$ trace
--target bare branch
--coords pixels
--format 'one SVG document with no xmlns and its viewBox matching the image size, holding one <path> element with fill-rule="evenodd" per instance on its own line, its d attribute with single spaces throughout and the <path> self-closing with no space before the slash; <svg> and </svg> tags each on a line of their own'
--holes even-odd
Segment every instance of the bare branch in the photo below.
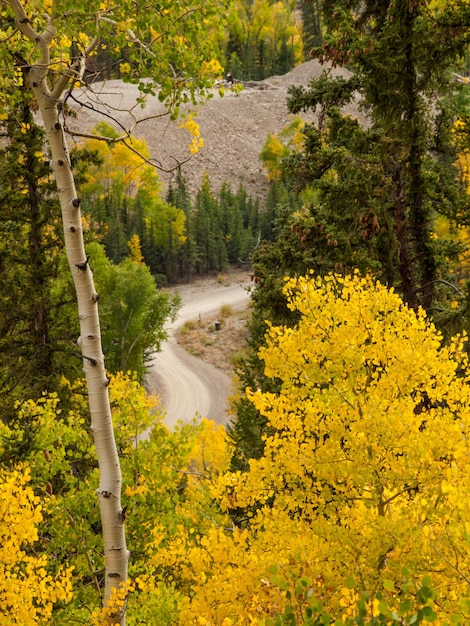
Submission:
<svg viewBox="0 0 470 626">
<path fill-rule="evenodd" d="M 137 103 L 130 109 L 115 107 L 107 103 L 102 102 L 97 93 L 90 89 L 89 93 L 95 97 L 95 103 L 91 102 L 85 102 L 79 99 L 73 94 L 71 89 L 64 102 L 69 98 L 75 102 L 80 106 L 88 109 L 96 113 L 112 120 L 121 129 L 125 136 L 130 136 L 136 127 L 140 124 L 154 119 L 158 119 L 169 116 L 169 111 L 165 110 L 161 113 L 152 114 L 138 119 L 137 118 L 133 111 L 139 103 Z M 133 118 L 133 124 L 128 128 L 126 128 L 112 115 L 108 112 L 102 109 L 98 109 L 97 105 L 106 109 L 109 111 L 114 111 L 117 113 L 126 113 Z M 78 132 L 72 131 L 68 128 L 67 132 L 71 135 L 82 136 L 86 137 L 87 135 L 82 135 Z M 120 142 L 121 138 L 118 139 Z"/>
<path fill-rule="evenodd" d="M 114 117 L 110 114 L 104 111 L 100 111 L 96 109 L 93 103 L 82 102 L 75 97 L 72 92 L 72 91 L 68 94 L 67 99 L 69 98 L 81 106 L 97 113 L 112 120 L 114 122 L 120 127 L 126 137 L 130 134 L 124 126 Z M 66 132 L 70 135 L 80 136 L 87 137 L 88 135 L 73 131 L 65 127 Z M 110 142 L 114 141 L 110 138 L 103 138 Z M 92 136 L 96 138 L 93 134 Z"/>
<path fill-rule="evenodd" d="M 470 580 L 458 567 L 458 563 L 457 566 L 452 563 L 449 559 L 438 550 L 434 544 L 435 543 L 431 543 L 432 548 L 442 560 L 448 564 L 469 586 L 470 584 Z"/>
<path fill-rule="evenodd" d="M 175 472 L 188 476 L 194 476 L 205 480 L 209 480 L 212 481 L 212 477 L 208 474 L 203 474 L 199 472 L 193 471 L 187 471 L 183 470 L 173 467 L 170 468 Z"/>
<path fill-rule="evenodd" d="M 91 133 L 76 131 L 72 130 L 65 126 L 64 130 L 69 136 L 74 137 L 78 137 L 86 139 L 92 139 L 106 143 L 111 144 L 118 143 L 123 141 L 126 135 L 122 135 L 116 138 L 112 138 L 104 136 Z"/>
<path fill-rule="evenodd" d="M 145 163 L 155 168 L 161 172 L 167 174 L 173 174 L 177 169 L 191 160 L 192 154 L 182 161 L 177 160 L 175 157 L 172 157 L 175 162 L 175 166 L 168 169 L 163 166 L 160 161 L 152 158 L 148 158 L 132 146 L 130 137 L 126 131 L 126 135 L 115 138 L 110 138 L 90 133 L 86 133 L 72 130 L 67 127 L 64 127 L 64 132 L 73 137 L 79 137 L 87 139 L 93 139 L 111 144 L 121 142 L 131 151 L 139 157 Z M 129 136 L 129 141 L 125 138 Z"/>
<path fill-rule="evenodd" d="M 433 284 L 439 283 L 451 288 L 452 289 L 461 297 L 465 297 L 465 296 L 457 287 L 457 286 L 444 279 L 436 279 L 424 285 L 423 286 L 420 290 L 421 291 L 425 289 L 427 287 Z"/>
<path fill-rule="evenodd" d="M 170 168 L 165 168 L 160 161 L 152 158 L 148 158 L 131 145 L 132 140 L 131 136 L 134 129 L 141 123 L 154 119 L 158 119 L 169 115 L 168 111 L 158 114 L 150 115 L 138 120 L 131 109 L 120 109 L 106 104 L 106 108 L 117 113 L 127 113 L 132 117 L 133 123 L 130 128 L 126 128 L 116 117 L 106 111 L 98 109 L 93 103 L 80 101 L 70 90 L 68 97 L 79 105 L 111 120 L 121 129 L 122 133 L 119 137 L 107 137 L 86 132 L 70 129 L 64 122 L 64 130 L 70 137 L 78 137 L 86 139 L 93 139 L 113 144 L 121 142 L 145 163 L 166 174 L 173 174 L 180 167 L 189 161 L 192 157 L 192 154 L 182 161 L 177 160 L 174 156 L 175 165 Z M 96 103 L 104 107 L 105 105 L 99 100 L 99 95 L 91 90 L 89 91 L 96 99 Z"/>
<path fill-rule="evenodd" d="M 382 503 L 384 507 L 388 505 L 392 502 L 397 498 L 402 495 L 410 492 L 417 488 L 415 487 L 409 486 L 411 487 L 407 487 L 400 491 L 395 494 Z"/>
</svg>

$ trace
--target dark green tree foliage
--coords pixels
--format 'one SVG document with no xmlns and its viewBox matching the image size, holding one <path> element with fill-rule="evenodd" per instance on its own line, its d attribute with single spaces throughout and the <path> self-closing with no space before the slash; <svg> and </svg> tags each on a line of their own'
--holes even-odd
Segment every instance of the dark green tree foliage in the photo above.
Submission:
<svg viewBox="0 0 470 626">
<path fill-rule="evenodd" d="M 186 240 L 178 255 L 179 278 L 189 279 L 192 275 L 225 270 L 230 265 L 245 264 L 251 262 L 251 255 L 259 240 L 262 227 L 268 233 L 270 229 L 269 219 L 261 209 L 259 201 L 250 197 L 242 186 L 234 193 L 228 183 L 223 183 L 218 193 L 214 193 L 211 188 L 209 178 L 205 177 L 193 202 L 191 204 L 184 179 L 179 173 L 174 184 L 170 186 L 166 200 L 184 211 L 186 218 Z"/>
<path fill-rule="evenodd" d="M 197 250 L 197 256 L 196 271 L 200 274 L 205 274 L 211 271 L 221 271 L 227 268 L 228 262 L 224 237 L 223 226 L 219 204 L 211 192 L 209 180 L 206 175 L 196 196 L 194 207 L 194 234 Z"/>
<path fill-rule="evenodd" d="M 308 91 L 301 89 L 292 90 L 289 105 L 290 110 L 305 110 L 319 105 L 322 109 L 320 115 L 320 123 L 306 126 L 304 152 L 292 154 L 285 162 L 285 170 L 296 191 L 310 190 L 308 198 L 297 213 L 285 216 L 289 242 L 290 258 L 286 258 L 284 264 L 289 273 L 306 271 L 313 269 L 322 274 L 332 271 L 350 271 L 357 267 L 362 271 L 373 270 L 387 283 L 393 285 L 401 284 L 397 254 L 399 246 L 393 224 L 393 183 L 389 170 L 393 163 L 389 163 L 383 136 L 373 128 L 363 128 L 358 121 L 342 114 L 338 107 L 349 99 L 357 84 L 355 79 L 330 81 L 326 76 L 315 82 Z"/>
<path fill-rule="evenodd" d="M 239 254 L 242 244 L 243 232 L 243 216 L 236 205 L 236 201 L 232 193 L 229 184 L 224 182 L 219 193 L 220 207 L 220 216 L 223 235 L 226 244 L 227 258 L 228 262 L 235 263 L 238 261 L 237 255 Z"/>
<path fill-rule="evenodd" d="M 219 191 L 218 198 L 221 216 L 223 236 L 226 246 L 228 262 L 232 264 L 237 264 L 247 262 L 259 238 L 259 223 L 261 216 L 259 201 L 249 197 L 245 189 L 240 185 L 236 193 L 233 193 L 228 183 L 224 183 Z"/>
<path fill-rule="evenodd" d="M 268 234 L 253 251 L 253 262 L 252 315 L 248 324 L 249 338 L 247 353 L 237 364 L 236 371 L 239 382 L 240 393 L 234 396 L 233 406 L 236 417 L 227 429 L 233 444 L 232 469 L 237 470 L 246 470 L 250 458 L 260 458 L 264 450 L 263 435 L 266 431 L 266 419 L 258 413 L 253 404 L 247 398 L 244 391 L 247 387 L 254 389 L 259 388 L 275 393 L 278 389 L 278 381 L 264 376 L 264 363 L 258 359 L 258 351 L 267 329 L 266 319 L 276 324 L 292 323 L 292 316 L 288 314 L 282 290 L 285 276 L 294 272 L 293 268 L 301 264 L 305 266 L 304 260 L 300 261 L 298 242 L 289 225 L 291 216 L 301 206 L 295 194 L 289 194 L 283 183 L 275 182 L 272 187 L 267 203 L 265 216 L 271 215 L 276 202 L 280 202 L 270 225 L 259 231 Z"/>
<path fill-rule="evenodd" d="M 13 415 L 13 406 L 15 401 L 39 397 L 43 391 L 57 391 L 61 375 L 72 377 L 78 373 L 80 362 L 74 356 L 75 348 L 73 344 L 79 331 L 69 320 L 75 318 L 74 312 L 76 308 L 69 281 L 59 277 L 66 263 L 59 249 L 61 241 L 61 229 L 58 205 L 53 198 L 49 168 L 42 151 L 43 133 L 35 124 L 30 109 L 26 105 L 11 113 L 3 125 L 4 147 L 1 152 L 0 185 L 0 268 L 2 279 L 2 289 L 0 295 L 0 394 L 2 398 L 1 419 L 7 419 Z"/>
<path fill-rule="evenodd" d="M 457 198 L 455 170 L 449 177 L 449 154 L 453 153 L 447 137 L 452 121 L 448 115 L 449 96 L 455 91 L 449 71 L 461 60 L 470 39 L 469 23 L 470 13 L 466 2 L 446 3 L 441 11 L 430 3 L 405 0 L 376 3 L 347 2 L 326 0 L 324 4 L 325 23 L 329 29 L 323 47 L 317 50 L 318 57 L 339 64 L 349 63 L 354 70 L 359 89 L 374 130 L 380 134 L 381 148 L 380 158 L 389 180 L 392 219 L 398 247 L 396 259 L 400 276 L 400 288 L 407 303 L 413 307 L 420 305 L 429 310 L 436 304 L 438 283 L 443 273 L 437 262 L 436 251 L 431 234 L 434 219 L 437 213 L 445 213 L 452 219 L 467 220 L 466 198 Z"/>
<path fill-rule="evenodd" d="M 259 290 L 265 290 L 264 280 L 272 280 L 270 268 L 276 273 L 301 273 L 311 268 L 321 274 L 331 271 L 372 270 L 386 283 L 399 289 L 411 307 L 420 305 L 429 310 L 436 306 L 443 307 L 450 294 L 442 294 L 443 281 L 452 280 L 450 263 L 458 252 L 458 246 L 435 239 L 432 232 L 435 216 L 444 215 L 454 223 L 468 224 L 468 198 L 454 165 L 457 156 L 450 132 L 457 112 L 448 108 L 449 98 L 446 94 L 453 86 L 432 79 L 434 74 L 428 71 L 429 81 L 413 91 L 400 109 L 399 102 L 388 100 L 388 110 L 380 95 L 376 106 L 372 86 L 362 77 L 361 68 L 351 79 L 333 78 L 326 74 L 312 82 L 308 89 L 300 87 L 291 89 L 288 104 L 290 113 L 311 110 L 318 112 L 318 122 L 306 126 L 303 152 L 292 153 L 285 161 L 285 176 L 297 194 L 303 192 L 304 201 L 299 211 L 278 216 L 285 226 L 277 234 L 274 250 L 266 250 L 254 260 L 259 264 Z M 356 120 L 341 113 L 340 108 L 351 100 L 357 91 L 364 97 L 371 124 L 365 127 Z M 427 96 L 439 87 L 444 94 L 443 98 L 430 100 Z M 376 91 L 380 94 L 380 84 L 375 84 Z M 391 51 L 396 52 L 394 39 Z M 428 58 L 429 66 L 435 62 Z"/>
<path fill-rule="evenodd" d="M 302 152 L 292 152 L 284 164 L 284 180 L 303 201 L 295 211 L 284 205 L 277 209 L 276 240 L 259 248 L 254 255 L 254 287 L 251 355 L 241 366 L 242 387 L 248 384 L 262 388 L 266 384 L 256 353 L 263 340 L 266 319 L 275 324 L 293 324 L 295 320 L 286 308 L 281 292 L 283 277 L 303 274 L 312 268 L 320 276 L 331 271 L 348 272 L 354 268 L 373 272 L 383 282 L 398 289 L 410 307 L 424 306 L 441 326 L 458 321 L 461 328 L 468 323 L 467 299 L 460 298 L 460 308 L 454 310 L 459 276 L 453 273 L 460 246 L 448 241 L 437 240 L 432 229 L 437 215 L 445 215 L 451 224 L 469 224 L 468 196 L 455 168 L 457 156 L 451 133 L 456 117 L 460 116 L 454 95 L 457 87 L 450 79 L 450 71 L 467 45 L 469 30 L 463 26 L 468 23 L 468 5 L 456 3 L 441 13 L 433 11 L 427 3 L 410 3 L 402 0 L 381 3 L 324 2 L 325 22 L 329 28 L 324 45 L 317 52 L 321 61 L 328 60 L 336 64 L 348 63 L 355 71 L 350 78 L 333 77 L 326 73 L 306 87 L 292 88 L 287 106 L 292 114 L 309 110 L 317 113 L 317 121 L 306 126 Z M 236 407 L 238 417 L 231 434 L 235 442 L 250 441 L 252 456 L 259 455 L 260 440 L 253 442 L 253 434 L 264 429 L 258 415 L 246 415 L 243 393 Z M 360 95 L 369 121 L 365 126 L 341 112 L 341 107 Z"/>
<path fill-rule="evenodd" d="M 308 58 L 311 50 L 315 47 L 321 45 L 323 40 L 321 18 L 321 4 L 320 0 L 302 0 L 300 5 L 302 18 L 302 30 L 304 50 L 305 57 Z"/>
<path fill-rule="evenodd" d="M 167 193 L 166 200 L 170 205 L 182 210 L 185 216 L 186 234 L 186 239 L 184 243 L 178 250 L 176 264 L 177 262 L 177 278 L 189 281 L 195 272 L 197 257 L 197 249 L 194 234 L 194 226 L 192 218 L 192 206 L 189 192 L 187 188 L 187 184 L 179 167 L 176 173 L 174 184 L 171 180 Z M 143 251 L 146 258 L 146 253 L 145 246 L 143 246 Z"/>
</svg>

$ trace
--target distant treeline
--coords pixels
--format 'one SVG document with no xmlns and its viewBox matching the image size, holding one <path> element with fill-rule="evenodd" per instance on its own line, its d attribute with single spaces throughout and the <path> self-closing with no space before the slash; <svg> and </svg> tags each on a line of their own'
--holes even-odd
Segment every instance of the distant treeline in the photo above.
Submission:
<svg viewBox="0 0 470 626">
<path fill-rule="evenodd" d="M 144 261 L 159 285 L 190 280 L 193 276 L 226 270 L 229 265 L 249 264 L 253 251 L 260 243 L 274 239 L 274 216 L 277 203 L 288 204 L 295 202 L 295 195 L 291 199 L 281 179 L 274 183 L 266 199 L 261 201 L 250 196 L 241 184 L 236 191 L 225 181 L 218 190 L 212 190 L 209 178 L 206 174 L 195 196 L 189 194 L 188 185 L 179 170 L 165 192 L 155 169 L 141 158 L 149 154 L 145 140 L 133 138 L 133 146 L 137 152 L 131 152 L 122 144 L 89 139 L 74 154 L 75 169 L 81 182 L 81 203 L 89 242 L 95 240 L 103 244 L 109 260 L 117 264 L 129 255 L 129 242 L 137 236 Z M 100 134 L 114 139 L 116 132 L 109 124 L 101 123 L 94 129 Z"/>
<path fill-rule="evenodd" d="M 321 5 L 320 0 L 283 0 L 277 3 L 267 0 L 256 2 L 249 0 L 234 0 L 228 9 L 229 15 L 225 28 L 214 25 L 212 36 L 218 50 L 218 61 L 224 69 L 225 73 L 230 73 L 238 80 L 263 80 L 271 76 L 285 74 L 298 64 L 307 59 L 312 48 L 321 44 L 323 40 L 320 15 Z M 133 64 L 128 49 L 120 50 L 104 42 L 87 68 L 89 80 L 117 79 L 121 77 L 120 68 L 122 63 Z"/>
<path fill-rule="evenodd" d="M 250 196 L 241 184 L 235 191 L 226 181 L 217 192 L 212 190 L 208 176 L 205 177 L 194 199 L 190 198 L 184 177 L 179 172 L 174 181 L 169 187 L 164 200 L 160 197 L 149 198 L 143 189 L 132 197 L 109 192 L 106 196 L 94 197 L 84 193 L 84 208 L 88 216 L 90 229 L 97 234 L 104 246 L 109 259 L 117 264 L 129 254 L 129 242 L 135 234 L 139 237 L 143 258 L 159 285 L 190 280 L 195 276 L 226 270 L 231 265 L 246 265 L 250 263 L 253 250 L 263 241 L 271 241 L 274 237 L 274 214 L 279 198 L 287 197 L 287 191 L 281 183 L 274 184 L 266 201 L 261 201 Z"/>
</svg>

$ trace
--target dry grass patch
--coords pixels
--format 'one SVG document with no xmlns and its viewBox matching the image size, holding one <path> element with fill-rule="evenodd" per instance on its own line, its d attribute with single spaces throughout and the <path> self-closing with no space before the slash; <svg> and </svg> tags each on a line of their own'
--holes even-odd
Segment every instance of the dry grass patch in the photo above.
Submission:
<svg viewBox="0 0 470 626">
<path fill-rule="evenodd" d="M 248 335 L 246 325 L 249 315 L 249 311 L 234 311 L 230 305 L 223 304 L 216 316 L 199 321 L 188 321 L 179 330 L 177 336 L 178 343 L 189 353 L 213 365 L 228 375 L 233 373 L 234 365 L 243 353 Z"/>
</svg>

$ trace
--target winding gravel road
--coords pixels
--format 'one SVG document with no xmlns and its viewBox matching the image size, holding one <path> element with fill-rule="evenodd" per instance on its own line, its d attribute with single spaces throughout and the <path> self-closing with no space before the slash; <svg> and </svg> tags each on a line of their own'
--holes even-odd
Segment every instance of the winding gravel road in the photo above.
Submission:
<svg viewBox="0 0 470 626">
<path fill-rule="evenodd" d="M 161 351 L 155 354 L 152 366 L 149 368 L 146 379 L 146 387 L 150 393 L 159 394 L 166 414 L 165 423 L 172 429 L 178 421 L 189 422 L 197 415 L 212 419 L 217 423 L 224 424 L 228 421 L 227 408 L 227 398 L 231 390 L 231 378 L 221 371 L 189 354 L 176 341 L 176 330 L 185 322 L 215 315 L 223 304 L 229 305 L 234 309 L 239 310 L 247 307 L 249 295 L 245 288 L 247 283 L 235 283 L 228 286 L 218 285 L 214 283 L 203 283 L 199 286 L 191 286 L 178 289 L 182 299 L 182 306 L 175 322 L 168 327 L 169 338 L 162 346 Z"/>
</svg>

